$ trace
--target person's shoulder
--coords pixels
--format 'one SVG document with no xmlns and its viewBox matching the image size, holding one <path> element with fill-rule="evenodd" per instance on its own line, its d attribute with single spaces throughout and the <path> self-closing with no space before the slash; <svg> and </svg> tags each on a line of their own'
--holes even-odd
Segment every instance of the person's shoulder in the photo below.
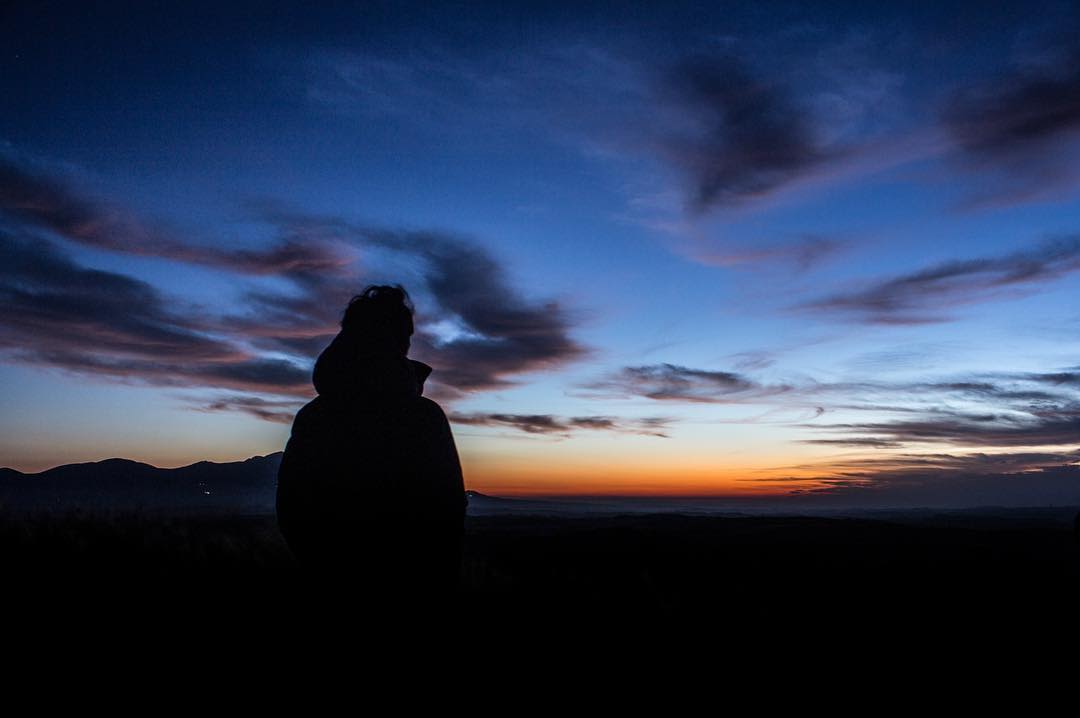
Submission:
<svg viewBox="0 0 1080 718">
<path fill-rule="evenodd" d="M 423 426 L 426 431 L 446 431 L 449 427 L 449 421 L 442 407 L 435 401 L 427 397 L 419 396 L 409 401 L 405 410 L 410 422 L 419 429 Z"/>
<path fill-rule="evenodd" d="M 417 398 L 416 403 L 418 410 L 428 416 L 439 418 L 445 420 L 446 416 L 444 411 L 438 403 L 427 397 L 421 396 Z"/>
<path fill-rule="evenodd" d="M 343 411 L 338 403 L 321 396 L 316 396 L 298 411 L 293 421 L 292 432 L 293 436 L 323 429 L 326 424 L 335 421 Z"/>
</svg>

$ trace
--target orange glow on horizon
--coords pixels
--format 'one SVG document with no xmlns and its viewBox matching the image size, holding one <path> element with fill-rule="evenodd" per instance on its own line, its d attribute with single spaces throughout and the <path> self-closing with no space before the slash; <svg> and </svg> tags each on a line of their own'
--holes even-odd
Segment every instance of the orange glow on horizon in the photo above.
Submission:
<svg viewBox="0 0 1080 718">
<path fill-rule="evenodd" d="M 513 462 L 481 461 L 464 462 L 466 485 L 468 489 L 491 495 L 511 497 L 578 496 L 719 497 L 744 498 L 781 496 L 795 489 L 808 489 L 820 485 L 812 479 L 828 476 L 828 466 L 805 468 L 746 466 L 704 466 L 687 462 L 680 466 L 672 462 L 598 465 L 583 461 L 543 465 Z"/>
</svg>

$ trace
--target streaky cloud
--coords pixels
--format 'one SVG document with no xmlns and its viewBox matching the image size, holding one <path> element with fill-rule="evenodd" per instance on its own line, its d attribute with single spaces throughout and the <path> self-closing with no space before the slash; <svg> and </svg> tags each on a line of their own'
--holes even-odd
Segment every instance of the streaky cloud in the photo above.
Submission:
<svg viewBox="0 0 1080 718">
<path fill-rule="evenodd" d="M 942 322 L 951 319 L 949 311 L 957 307 L 997 299 L 1006 291 L 1021 292 L 1036 292 L 1041 285 L 1080 270 L 1080 236 L 1071 235 L 1043 241 L 1032 247 L 1001 256 L 943 262 L 917 271 L 877 281 L 866 288 L 833 294 L 795 306 L 797 310 L 838 316 L 866 324 L 907 325 Z"/>
<path fill-rule="evenodd" d="M 702 403 L 747 403 L 792 390 L 790 386 L 784 385 L 769 386 L 760 384 L 742 374 L 732 372 L 697 369 L 666 363 L 626 367 L 602 379 L 582 386 L 593 395 L 603 397 L 630 397 L 637 396 L 659 401 Z"/>
<path fill-rule="evenodd" d="M 453 339 L 443 340 L 427 330 L 421 332 L 416 342 L 419 354 L 436 362 L 441 373 L 439 381 L 461 392 L 490 389 L 506 386 L 511 375 L 557 367 L 584 356 L 587 350 L 569 335 L 573 323 L 565 309 L 555 301 L 535 302 L 528 300 L 510 284 L 503 269 L 487 251 L 456 236 L 443 233 L 369 231 L 366 235 L 368 240 L 389 248 L 406 251 L 422 260 L 424 281 L 444 314 L 459 322 L 467 332 Z"/>
<path fill-rule="evenodd" d="M 351 259 L 330 243 L 309 237 L 285 237 L 268 249 L 246 249 L 197 244 L 182 239 L 166 227 L 145 222 L 129 211 L 92 198 L 59 179 L 45 175 L 0 156 L 0 213 L 16 220 L 24 225 L 51 232 L 68 241 L 110 251 L 163 258 L 251 275 L 288 275 L 292 273 L 327 273 L 340 276 Z"/>
<path fill-rule="evenodd" d="M 232 341 L 219 338 L 210 331 L 211 323 L 195 310 L 167 300 L 149 284 L 125 275 L 81 267 L 43 238 L 0 233 L 0 350 L 9 360 L 128 382 L 172 386 L 217 387 L 297 395 L 310 393 L 308 372 L 290 361 L 254 355 Z"/>
<path fill-rule="evenodd" d="M 995 160 L 1025 152 L 1041 152 L 1052 150 L 1054 141 L 1067 134 L 1080 131 L 1080 52 L 1074 35 L 1059 51 L 1057 61 L 1034 70 L 1028 68 L 997 78 L 987 84 L 958 93 L 946 107 L 943 117 L 946 126 L 970 158 L 980 160 Z"/>
<path fill-rule="evenodd" d="M 650 417 L 635 419 L 623 419 L 607 416 L 595 416 L 561 417 L 549 414 L 461 413 L 452 413 L 449 418 L 452 423 L 471 426 L 502 427 L 512 428 L 526 433 L 535 434 L 555 435 L 566 437 L 578 430 L 614 432 L 667 438 L 666 429 L 674 420 L 662 417 Z"/>
<path fill-rule="evenodd" d="M 1074 30 L 1060 41 L 1047 44 L 1042 53 L 1052 57 L 1050 62 L 1030 63 L 975 87 L 956 92 L 941 112 L 941 122 L 958 147 L 957 158 L 962 166 L 978 174 L 981 184 L 989 184 L 964 203 L 971 207 L 1005 205 L 1048 197 L 1080 182 L 1074 155 L 1080 138 L 1080 51 L 1077 44 L 1078 33 Z"/>
<path fill-rule="evenodd" d="M 881 439 L 869 437 L 851 437 L 853 438 L 830 439 L 815 439 L 801 440 L 800 443 L 816 445 L 820 445 L 857 448 L 895 448 L 903 445 L 899 442 L 885 439 Z"/>
<path fill-rule="evenodd" d="M 120 274 L 83 267 L 73 262 L 49 242 L 41 238 L 0 232 L 0 296 L 4 297 L 0 342 L 10 349 L 63 350 L 79 353 L 89 349 L 113 354 L 185 360 L 232 360 L 240 356 L 235 348 L 201 333 L 199 320 L 177 313 L 148 283 Z"/>
<path fill-rule="evenodd" d="M 488 250 L 469 238 L 449 232 L 394 229 L 357 224 L 335 217 L 310 216 L 276 212 L 265 217 L 299 236 L 309 231 L 363 248 L 377 248 L 397 253 L 416 264 L 422 283 L 436 304 L 423 310 L 413 342 L 414 353 L 437 368 L 432 378 L 441 399 L 455 399 L 468 393 L 512 386 L 517 375 L 554 369 L 586 356 L 589 350 L 570 335 L 576 321 L 562 304 L 552 300 L 537 301 L 527 298 L 512 283 L 501 264 Z M 272 334 L 279 328 L 323 327 L 322 331 L 333 330 L 332 323 L 339 313 L 341 284 L 306 276 L 297 297 L 257 296 L 253 298 L 274 321 L 249 326 L 249 332 Z M 275 338 L 282 344 L 301 345 L 324 336 L 289 333 Z M 440 334 L 435 326 L 448 321 L 459 329 L 453 337 Z"/>
<path fill-rule="evenodd" d="M 188 400 L 189 404 L 194 410 L 208 413 L 227 412 L 236 412 L 245 413 L 256 418 L 274 423 L 291 424 L 297 411 L 302 405 L 303 401 L 277 398 L 268 398 L 252 395 L 233 394 L 216 397 L 208 400 Z"/>
<path fill-rule="evenodd" d="M 1003 372 L 973 376 L 960 380 L 886 383 L 868 382 L 819 386 L 816 392 L 844 396 L 847 403 L 836 408 L 894 416 L 886 420 L 804 424 L 803 428 L 842 436 L 807 440 L 803 443 L 856 447 L 889 448 L 911 444 L 939 444 L 1007 450 L 1029 446 L 1080 446 L 1080 392 L 1071 371 Z M 882 404 L 882 396 L 891 403 Z"/>
<path fill-rule="evenodd" d="M 766 195 L 825 160 L 830 154 L 821 146 L 807 111 L 798 107 L 793 97 L 779 83 L 756 76 L 745 62 L 733 55 L 705 56 L 691 57 L 677 64 L 664 80 L 662 93 L 675 99 L 687 114 L 682 128 L 672 128 L 662 139 L 660 145 L 664 156 L 689 179 L 689 208 L 697 214 L 713 208 L 737 205 Z"/>
<path fill-rule="evenodd" d="M 354 224 L 338 217 L 311 217 L 288 213 L 267 202 L 250 208 L 273 232 L 273 242 L 264 248 L 233 248 L 192 243 L 165 227 L 148 223 L 129 212 L 80 192 L 68 183 L 0 156 L 0 216 L 16 229 L 4 237 L 4 252 L 20 253 L 22 278 L 9 291 L 9 307 L 8 334 L 24 323 L 22 357 L 47 354 L 68 370 L 120 377 L 126 365 L 113 355 L 80 361 L 76 349 L 88 340 L 85 328 L 99 322 L 112 327 L 99 332 L 105 345 L 123 343 L 130 352 L 129 376 L 170 383 L 168 361 L 157 361 L 156 345 L 176 358 L 202 352 L 219 366 L 204 376 L 218 386 L 254 390 L 278 387 L 290 394 L 301 393 L 290 361 L 258 357 L 236 347 L 241 342 L 261 352 L 285 353 L 305 366 L 335 335 L 342 309 L 362 283 L 354 262 L 363 250 L 378 248 L 398 253 L 420 268 L 420 275 L 435 304 L 420 314 L 414 351 L 439 368 L 432 389 L 442 399 L 513 385 L 515 375 L 556 368 L 588 353 L 570 334 L 574 321 L 560 303 L 529 301 L 511 282 L 497 258 L 470 239 L 449 232 L 403 230 Z M 292 291 L 249 290 L 242 307 L 225 316 L 185 316 L 167 309 L 151 285 L 121 275 L 78 268 L 42 237 L 42 252 L 32 259 L 15 235 L 38 238 L 42 232 L 71 243 L 127 254 L 151 256 L 252 276 L 274 276 L 288 281 Z M 463 329 L 456 338 L 441 336 L 432 326 L 448 318 Z M 198 383 L 198 370 L 178 366 L 176 375 Z M 69 335 L 59 328 L 66 322 L 84 328 Z M 234 356 L 232 365 L 221 363 L 223 355 Z M 81 303 L 65 318 L 65 307 Z M 66 282 L 51 282 L 47 277 L 67 277 Z M 76 299 L 78 288 L 92 298 Z M 40 318 L 54 304 L 46 321 Z"/>
<path fill-rule="evenodd" d="M 891 445 L 918 443 L 939 443 L 957 446 L 1007 447 L 1022 446 L 1051 446 L 1074 445 L 1080 443 L 1080 405 L 1040 410 L 1025 418 L 998 414 L 977 415 L 945 413 L 938 417 L 928 416 L 917 420 L 856 423 L 840 423 L 817 425 L 815 429 L 850 434 L 868 434 L 862 440 Z M 847 444 L 856 439 L 844 439 Z"/>
<path fill-rule="evenodd" d="M 794 484 L 791 495 L 816 502 L 849 505 L 904 507 L 1041 506 L 1053 505 L 1066 506 L 1080 504 L 1080 451 L 1059 452 L 1023 452 L 948 454 L 906 454 L 874 460 L 865 460 L 831 467 L 819 466 L 820 474 L 792 478 L 772 477 L 771 482 Z"/>
</svg>

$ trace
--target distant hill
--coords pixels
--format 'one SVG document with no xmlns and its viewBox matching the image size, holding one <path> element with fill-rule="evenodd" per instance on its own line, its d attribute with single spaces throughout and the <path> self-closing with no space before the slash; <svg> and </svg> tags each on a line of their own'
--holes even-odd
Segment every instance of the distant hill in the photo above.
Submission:
<svg viewBox="0 0 1080 718">
<path fill-rule="evenodd" d="M 203 461 L 179 468 L 165 469 L 139 462 L 118 458 L 56 467 L 40 473 L 26 474 L 10 468 L 0 468 L 0 511 L 102 511 L 221 512 L 262 514 L 274 512 L 277 476 L 283 453 L 278 452 L 241 461 L 222 463 Z M 746 499 L 594 497 L 554 498 L 503 498 L 467 490 L 469 516 L 593 516 L 603 514 L 674 514 L 727 516 L 752 515 L 853 515 L 904 521 L 932 521 L 948 515 L 951 521 L 970 520 L 970 516 L 997 515 L 1006 510 L 1000 506 L 923 508 L 898 506 L 888 509 L 811 503 L 806 497 L 785 497 L 781 500 Z M 1080 502 L 1062 502 L 1053 510 L 1061 521 L 1072 522 Z M 1048 510 L 1030 503 L 1033 520 L 1043 521 Z M 1016 507 L 1007 512 L 1016 520 L 1022 515 Z"/>
<path fill-rule="evenodd" d="M 282 452 L 236 462 L 218 463 L 203 461 L 179 468 L 165 469 L 132 460 L 116 458 L 95 462 L 63 465 L 38 473 L 27 474 L 8 468 L 0 468 L 0 510 L 31 511 L 56 510 L 64 511 L 81 510 L 223 511 L 253 513 L 269 513 L 274 511 L 277 476 Z M 588 503 L 495 497 L 468 490 L 469 515 L 590 513 L 598 507 Z"/>
<path fill-rule="evenodd" d="M 38 473 L 27 474 L 8 468 L 0 468 L 0 510 L 30 511 L 57 510 L 63 511 L 80 510 L 224 511 L 268 514 L 274 510 L 277 476 L 282 452 L 236 462 L 218 463 L 203 461 L 179 468 L 165 469 L 132 460 L 116 458 L 95 462 L 63 465 Z M 493 497 L 468 490 L 469 514 L 476 515 L 515 513 L 563 513 L 576 507 L 565 503 Z"/>
<path fill-rule="evenodd" d="M 97 462 L 64 465 L 39 473 L 27 474 L 8 468 L 0 469 L 0 508 L 11 510 L 96 510 L 100 509 L 215 510 L 266 512 L 273 510 L 277 475 L 282 453 L 278 452 L 265 456 L 253 457 L 244 461 L 221 463 L 205 461 L 174 469 L 164 469 L 131 460 L 115 458 Z"/>
<path fill-rule="evenodd" d="M 236 462 L 218 463 L 203 461 L 179 468 L 165 469 L 132 460 L 116 458 L 95 462 L 63 465 L 38 473 L 29 474 L 8 468 L 0 468 L 0 510 L 32 511 L 62 510 L 240 511 L 250 513 L 268 513 L 274 510 L 277 476 L 282 452 Z M 505 499 L 468 491 L 470 514 L 511 513 L 546 513 L 561 508 L 558 503 Z"/>
</svg>

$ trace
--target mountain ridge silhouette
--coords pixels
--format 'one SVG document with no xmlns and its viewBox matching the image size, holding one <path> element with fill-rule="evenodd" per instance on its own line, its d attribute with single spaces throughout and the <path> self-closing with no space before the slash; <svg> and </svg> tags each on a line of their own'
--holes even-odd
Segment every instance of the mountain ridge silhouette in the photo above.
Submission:
<svg viewBox="0 0 1080 718">
<path fill-rule="evenodd" d="M 283 451 L 231 462 L 198 461 L 181 467 L 162 468 L 143 462 L 117 457 L 96 461 L 60 465 L 40 472 L 29 473 L 6 467 L 0 468 L 0 510 L 31 511 L 56 510 L 83 510 L 234 511 L 263 514 L 274 513 L 278 471 Z M 569 501 L 500 497 L 469 490 L 466 494 L 471 515 L 518 513 L 559 513 L 592 509 L 588 504 L 579 505 Z"/>
<path fill-rule="evenodd" d="M 161 468 L 142 462 L 121 458 L 61 465 L 37 473 L 26 473 L 10 468 L 0 468 L 0 508 L 21 510 L 54 509 L 207 509 L 240 510 L 266 512 L 273 510 L 278 468 L 282 451 L 233 462 L 213 462 L 204 460 L 176 468 Z"/>
</svg>

